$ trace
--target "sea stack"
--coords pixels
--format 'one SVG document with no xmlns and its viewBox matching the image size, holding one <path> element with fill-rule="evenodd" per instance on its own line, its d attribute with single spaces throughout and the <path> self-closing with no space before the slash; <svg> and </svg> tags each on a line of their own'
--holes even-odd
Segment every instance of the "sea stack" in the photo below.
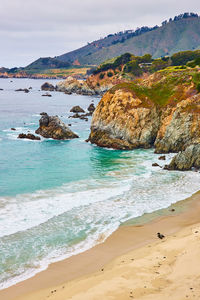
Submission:
<svg viewBox="0 0 200 300">
<path fill-rule="evenodd" d="M 50 116 L 46 113 L 42 113 L 42 116 L 40 120 L 39 121 L 40 126 L 39 127 L 35 132 L 36 134 L 40 134 L 42 136 L 46 138 L 50 138 L 58 140 L 64 140 L 78 138 L 78 135 L 76 134 L 68 128 L 68 126 L 57 117 L 59 116 Z"/>
</svg>

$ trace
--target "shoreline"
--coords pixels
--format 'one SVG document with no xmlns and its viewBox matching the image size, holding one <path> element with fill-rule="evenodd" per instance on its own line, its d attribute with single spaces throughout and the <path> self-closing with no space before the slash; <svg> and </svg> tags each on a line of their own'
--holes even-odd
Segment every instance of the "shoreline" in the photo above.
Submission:
<svg viewBox="0 0 200 300">
<path fill-rule="evenodd" d="M 119 257 L 144 246 L 159 241 L 156 235 L 158 231 L 168 236 L 180 231 L 182 229 L 200 222 L 200 217 L 199 213 L 200 205 L 200 192 L 197 192 L 189 198 L 178 202 L 163 210 L 164 214 L 142 224 L 138 224 L 132 225 L 130 221 L 119 227 L 112 235 L 108 237 L 106 241 L 82 253 L 70 257 L 66 259 L 52 264 L 45 270 L 28 279 L 6 289 L 0 290 L 0 298 L 8 300 L 21 299 L 31 299 L 31 294 L 35 295 L 39 290 L 42 294 L 50 291 L 53 287 L 88 276 L 96 272 L 99 272 L 114 260 Z M 171 207 L 176 207 L 176 211 L 170 212 Z M 181 206 L 181 212 L 179 210 Z"/>
</svg>

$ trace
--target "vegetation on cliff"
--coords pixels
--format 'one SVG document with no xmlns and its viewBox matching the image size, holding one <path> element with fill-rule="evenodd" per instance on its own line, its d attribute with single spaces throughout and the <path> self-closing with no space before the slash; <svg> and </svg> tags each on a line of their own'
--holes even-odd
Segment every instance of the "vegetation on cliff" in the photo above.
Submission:
<svg viewBox="0 0 200 300">
<path fill-rule="evenodd" d="M 157 153 L 163 153 L 183 151 L 187 147 L 192 144 L 200 142 L 200 96 L 198 88 L 200 83 L 200 70 L 198 67 L 194 68 L 184 68 L 170 67 L 159 71 L 143 79 L 137 79 L 130 83 L 122 83 L 111 88 L 102 98 L 94 113 L 91 126 L 91 133 L 89 139 L 91 142 L 103 147 L 111 147 L 117 149 L 149 148 L 154 146 Z"/>
</svg>

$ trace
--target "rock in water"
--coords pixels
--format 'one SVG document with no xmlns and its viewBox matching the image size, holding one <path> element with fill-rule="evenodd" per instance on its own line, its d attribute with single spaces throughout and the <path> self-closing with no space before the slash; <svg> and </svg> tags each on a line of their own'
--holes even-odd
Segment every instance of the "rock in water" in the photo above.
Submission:
<svg viewBox="0 0 200 300">
<path fill-rule="evenodd" d="M 83 80 L 78 80 L 70 76 L 66 79 L 67 80 L 58 83 L 57 87 L 57 91 L 59 91 L 63 92 L 67 94 L 71 94 L 73 93 L 85 95 L 94 95 L 97 93 L 89 86 L 88 86 L 87 82 Z"/>
<path fill-rule="evenodd" d="M 77 113 L 84 113 L 85 111 L 79 106 L 75 106 L 71 108 L 73 109 L 70 110 L 70 112 Z"/>
<path fill-rule="evenodd" d="M 54 91 L 55 89 L 55 87 L 51 84 L 47 82 L 46 82 L 41 86 L 41 90 L 46 91 Z"/>
<path fill-rule="evenodd" d="M 22 88 L 14 90 L 18 92 L 22 91 L 26 93 L 29 93 L 29 90 L 25 88 L 26 89 L 20 89 Z"/>
<path fill-rule="evenodd" d="M 93 103 L 91 103 L 88 108 L 87 110 L 91 113 L 93 113 L 95 111 L 95 107 Z"/>
<path fill-rule="evenodd" d="M 49 116 L 48 114 L 44 114 L 44 112 L 39 122 L 40 126 L 35 132 L 36 133 L 46 138 L 50 138 L 58 140 L 64 140 L 69 139 L 78 138 L 78 135 L 73 132 L 56 116 Z"/>
<path fill-rule="evenodd" d="M 40 137 L 34 135 L 29 133 L 27 134 L 22 133 L 18 135 L 18 138 L 21 139 L 25 139 L 36 140 L 40 140 Z"/>
<path fill-rule="evenodd" d="M 195 168 L 200 169 L 200 144 L 195 144 L 197 145 L 192 145 L 188 147 L 183 151 L 178 153 L 172 160 L 169 165 L 167 165 L 166 164 L 165 169 L 170 170 L 178 170 L 182 171 L 186 170 L 190 170 L 193 168 Z"/>
<path fill-rule="evenodd" d="M 41 95 L 44 97 L 52 97 L 52 95 L 48 93 L 46 93 Z"/>
<path fill-rule="evenodd" d="M 164 155 L 162 156 L 161 156 L 157 159 L 162 160 L 166 160 L 166 156 Z"/>
</svg>

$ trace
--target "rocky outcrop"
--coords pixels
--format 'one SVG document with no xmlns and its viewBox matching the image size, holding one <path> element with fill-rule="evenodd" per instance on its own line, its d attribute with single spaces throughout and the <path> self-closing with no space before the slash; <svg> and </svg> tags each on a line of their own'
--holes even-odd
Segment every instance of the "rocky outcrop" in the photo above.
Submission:
<svg viewBox="0 0 200 300">
<path fill-rule="evenodd" d="M 66 80 L 59 83 L 58 84 L 56 89 L 59 91 L 63 92 L 67 94 L 71 94 L 73 93 L 85 95 L 96 95 L 96 93 L 94 89 L 90 88 L 86 82 L 87 81 L 82 80 L 78 80 L 72 77 L 68 77 Z"/>
<path fill-rule="evenodd" d="M 54 85 L 47 82 L 46 82 L 41 86 L 41 90 L 46 91 L 54 91 L 55 89 L 55 87 L 53 86 Z"/>
<path fill-rule="evenodd" d="M 169 165 L 167 165 L 166 164 L 165 169 L 170 170 L 179 170 L 183 171 L 186 170 L 190 170 L 193 168 L 200 169 L 200 144 L 195 144 L 197 145 L 192 145 L 188 147 L 183 151 L 178 153 L 172 160 Z"/>
<path fill-rule="evenodd" d="M 40 137 L 34 135 L 29 133 L 27 134 L 22 133 L 18 135 L 18 138 L 21 139 L 25 139 L 36 140 L 40 140 Z"/>
<path fill-rule="evenodd" d="M 85 111 L 79 106 L 75 106 L 71 108 L 73 109 L 70 110 L 70 112 L 77 113 L 84 113 Z"/>
<path fill-rule="evenodd" d="M 42 116 L 39 122 L 40 126 L 39 127 L 35 132 L 36 134 L 40 134 L 42 136 L 46 138 L 50 138 L 58 140 L 64 140 L 69 139 L 78 138 L 78 135 L 73 132 L 56 116 L 49 116 L 48 114 L 44 113 L 42 113 Z"/>
<path fill-rule="evenodd" d="M 146 107 L 142 106 L 142 101 L 130 92 L 119 89 L 115 93 L 108 92 L 104 95 L 93 114 L 91 126 L 91 133 L 89 139 L 90 142 L 98 145 L 98 146 L 125 150 L 137 148 L 149 148 L 153 146 L 159 128 L 160 118 L 160 113 L 156 106 L 152 104 Z"/>
<path fill-rule="evenodd" d="M 131 83 L 122 83 L 108 91 L 102 98 L 93 114 L 91 126 L 91 131 L 88 141 L 102 147 L 110 147 L 116 149 L 123 149 L 146 148 L 155 147 L 155 153 L 161 153 L 176 152 L 185 150 L 189 145 L 200 143 L 200 94 L 197 93 L 193 79 L 195 74 L 199 75 L 197 70 L 188 71 L 188 70 L 170 72 L 167 70 L 155 73 L 142 81 L 142 80 Z"/>
<path fill-rule="evenodd" d="M 64 81 L 59 82 L 57 86 L 56 85 L 56 90 L 59 91 L 63 92 L 66 94 L 72 94 L 72 93 L 84 95 L 102 95 L 116 84 L 120 82 L 120 80 L 115 81 L 102 81 L 96 78 L 96 77 L 92 75 L 87 78 L 87 80 L 79 80 L 70 76 Z"/>
<path fill-rule="evenodd" d="M 162 114 L 162 121 L 157 136 L 155 143 L 155 153 L 163 153 L 176 152 L 185 150 L 187 146 L 192 145 L 190 144 L 200 143 L 200 96 L 197 95 L 182 101 L 178 103 L 176 107 L 172 108 L 167 108 Z"/>
</svg>

